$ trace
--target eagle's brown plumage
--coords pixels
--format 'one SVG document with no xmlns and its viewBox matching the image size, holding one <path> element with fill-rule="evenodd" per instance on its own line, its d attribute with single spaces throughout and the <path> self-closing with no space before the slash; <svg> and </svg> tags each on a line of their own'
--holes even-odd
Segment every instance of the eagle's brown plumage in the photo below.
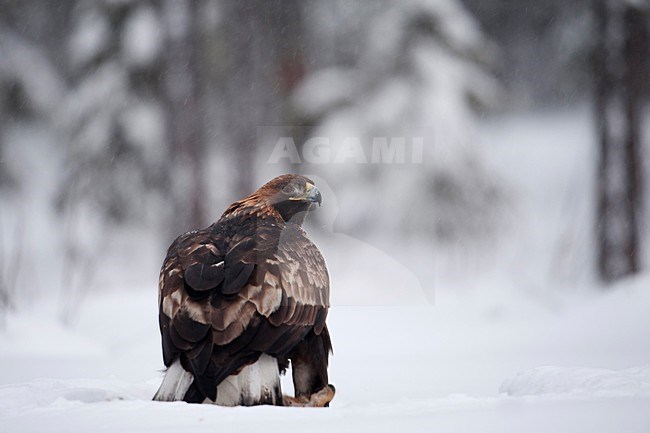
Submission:
<svg viewBox="0 0 650 433">
<path fill-rule="evenodd" d="M 175 240 L 169 249 L 161 270 L 159 285 L 159 316 L 164 362 L 168 367 L 178 359 L 184 369 L 192 374 L 194 380 L 182 399 L 189 402 L 202 402 L 206 397 L 216 402 L 218 385 L 229 376 L 235 374 L 265 353 L 277 359 L 283 369 L 291 359 L 297 396 L 311 395 L 328 384 L 327 367 L 331 344 L 326 325 L 329 302 L 329 278 L 323 257 L 300 226 L 312 204 L 320 201 L 320 194 L 308 178 L 297 175 L 284 175 L 274 179 L 249 196 L 229 206 L 219 220 L 205 229 L 184 234 Z M 274 397 L 265 403 L 278 402 Z"/>
</svg>

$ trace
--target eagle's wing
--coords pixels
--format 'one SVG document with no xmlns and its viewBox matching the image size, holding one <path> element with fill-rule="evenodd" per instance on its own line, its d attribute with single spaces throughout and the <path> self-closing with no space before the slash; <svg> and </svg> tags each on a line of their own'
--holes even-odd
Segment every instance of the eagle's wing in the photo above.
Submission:
<svg viewBox="0 0 650 433">
<path fill-rule="evenodd" d="M 302 309 L 312 315 L 306 320 L 311 322 L 311 317 L 316 316 L 314 327 L 293 348 L 287 356 L 291 359 L 294 388 L 296 396 L 310 396 L 328 385 L 328 358 L 332 348 L 328 329 L 325 322 L 327 310 L 318 307 L 323 300 L 329 307 L 329 279 L 324 260 L 319 251 L 307 237 L 301 228 L 292 224 L 290 228 L 283 231 L 277 255 L 289 266 L 281 266 L 283 286 L 288 286 L 288 293 L 304 292 L 296 297 L 302 299 L 316 297 L 309 302 L 310 306 Z M 292 312 L 292 302 L 290 297 L 287 303 L 283 302 L 278 312 L 278 318 L 284 318 L 282 312 L 286 305 L 287 311 Z M 309 294 L 309 287 L 319 288 Z M 305 265 L 300 267 L 294 265 L 296 261 Z"/>
<path fill-rule="evenodd" d="M 262 352 L 281 357 L 286 356 L 311 332 L 315 336 L 326 336 L 325 321 L 329 304 L 329 277 L 321 254 L 299 226 L 258 219 L 250 222 L 233 236 L 225 236 L 223 231 L 212 229 L 183 235 L 171 246 L 161 271 L 159 301 L 164 363 L 168 366 L 180 357 L 181 365 L 194 375 L 194 390 L 215 401 L 217 384 L 247 364 L 255 361 Z M 327 343 L 325 350 L 330 351 L 328 336 Z"/>
</svg>

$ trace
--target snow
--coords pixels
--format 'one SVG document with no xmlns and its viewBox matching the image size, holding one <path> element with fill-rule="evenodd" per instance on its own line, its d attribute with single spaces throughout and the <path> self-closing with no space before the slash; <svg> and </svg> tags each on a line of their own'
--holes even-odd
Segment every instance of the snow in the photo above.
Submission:
<svg viewBox="0 0 650 433">
<path fill-rule="evenodd" d="M 422 431 L 433 427 L 437 431 L 565 431 L 569 432 L 644 431 L 650 424 L 650 376 L 648 339 L 650 335 L 650 294 L 647 290 L 650 275 L 626 282 L 606 294 L 568 303 L 559 310 L 543 309 L 530 300 L 506 301 L 499 316 L 467 295 L 439 294 L 435 306 L 334 306 L 329 320 L 335 349 L 330 372 L 338 393 L 330 409 L 279 408 L 275 407 L 231 408 L 150 401 L 161 379 L 161 362 L 155 316 L 156 295 L 154 286 L 131 293 L 116 291 L 100 294 L 88 301 L 76 326 L 67 329 L 47 322 L 48 312 L 44 305 L 10 319 L 11 328 L 0 338 L 0 418 L 4 431 L 74 432 L 185 431 L 304 431 L 307 422 L 311 431 Z M 23 349 L 17 341 L 41 342 L 36 352 Z M 596 326 L 599 320 L 607 326 Z"/>
<path fill-rule="evenodd" d="M 500 391 L 512 396 L 559 395 L 563 394 L 588 396 L 592 395 L 603 396 L 623 396 L 650 395 L 650 365 L 641 366 L 618 371 L 609 369 L 595 368 L 558 367 L 554 366 L 540 367 L 521 372 L 511 379 L 505 380 L 500 389 Z"/>
<path fill-rule="evenodd" d="M 305 132 L 328 140 L 328 157 L 319 162 L 303 156 L 324 196 L 324 204 L 307 228 L 328 261 L 332 284 L 330 327 L 335 350 L 329 373 L 338 393 L 329 409 L 265 407 L 233 408 L 150 401 L 162 380 L 162 360 L 157 319 L 157 271 L 165 249 L 156 223 L 169 206 L 164 199 L 147 193 L 165 159 L 165 114 L 155 96 L 131 81 L 155 66 L 163 53 L 166 30 L 172 39 L 188 29 L 182 4 L 169 0 L 163 9 L 129 0 L 84 3 L 71 12 L 70 33 L 62 40 L 73 76 L 64 78 L 56 68 L 61 53 L 44 50 L 38 42 L 3 28 L 0 40 L 0 79 L 21 84 L 31 111 L 46 120 L 8 120 L 0 132 L 1 162 L 19 186 L 0 200 L 0 276 L 8 280 L 15 296 L 9 312 L 0 308 L 0 432 L 247 432 L 362 431 L 385 432 L 650 432 L 650 272 L 605 288 L 593 280 L 596 141 L 591 110 L 586 107 L 479 118 L 475 106 L 492 106 L 504 95 L 490 71 L 500 54 L 457 0 L 411 0 L 400 2 L 324 2 L 306 7 L 307 38 L 321 39 L 306 59 L 308 77 L 292 96 L 294 115 L 304 116 Z M 66 189 L 73 192 L 92 180 L 116 183 L 115 188 L 88 188 L 88 199 L 63 215 L 54 210 L 65 175 L 104 158 L 107 176 L 90 168 Z M 423 139 L 424 163 L 376 164 L 375 139 Z M 102 219 L 93 200 L 120 195 L 129 203 L 124 209 L 146 208 L 141 224 L 118 228 Z M 217 150 L 209 154 L 211 204 L 218 215 L 229 198 L 223 181 L 232 171 L 232 160 Z M 124 139 L 146 163 L 134 170 L 133 159 L 115 160 L 112 154 Z M 207 2 L 201 22 L 221 35 L 218 2 Z M 452 234 L 448 243 L 432 243 L 434 233 L 421 231 L 434 223 Z M 209 131 L 215 148 L 224 146 L 228 136 L 217 123 Z M 259 173 L 284 171 L 284 165 L 258 164 Z M 291 375 L 283 378 L 284 391 L 292 393 Z M 74 267 L 64 265 L 74 253 L 81 258 Z M 448 181 L 442 193 L 434 189 L 440 179 Z M 496 219 L 502 226 L 490 226 L 493 211 Z M 96 271 L 88 263 L 99 257 Z"/>
<path fill-rule="evenodd" d="M 293 93 L 293 104 L 306 116 L 310 116 L 316 118 L 325 114 L 336 106 L 347 103 L 355 91 L 353 84 L 353 77 L 349 71 L 332 67 L 320 70 L 313 73 L 307 80 L 303 81 Z"/>
<path fill-rule="evenodd" d="M 147 6 L 140 6 L 133 14 L 129 16 L 124 26 L 122 40 L 124 56 L 126 61 L 136 66 L 146 66 L 153 62 L 161 51 L 163 35 L 160 26 L 159 18 L 151 7 Z"/>
<path fill-rule="evenodd" d="M 72 32 L 69 42 L 69 51 L 71 54 L 71 61 L 77 65 L 81 65 L 92 60 L 104 50 L 109 45 L 110 27 L 109 20 L 98 9 L 90 7 L 85 10 L 81 15 Z"/>
<path fill-rule="evenodd" d="M 440 251 L 459 263 L 455 271 L 439 275 L 450 263 L 433 263 L 420 245 L 400 245 L 405 257 L 335 230 L 342 204 L 324 179 L 315 179 L 325 198 L 321 216 L 311 221 L 310 231 L 326 257 L 332 274 L 332 305 L 329 322 L 335 350 L 329 375 L 338 392 L 329 409 L 264 407 L 231 408 L 150 401 L 162 379 L 162 361 L 157 320 L 156 273 L 149 261 L 156 252 L 131 249 L 128 243 L 118 245 L 133 270 L 145 257 L 149 279 L 131 272 L 131 279 L 117 285 L 115 274 L 124 273 L 124 263 L 107 262 L 97 278 L 105 284 L 86 295 L 71 324 L 60 324 L 57 287 L 24 303 L 7 317 L 5 330 L 0 333 L 0 427 L 6 432 L 227 432 L 292 431 L 383 432 L 647 432 L 650 428 L 650 274 L 642 274 L 605 289 L 589 280 L 591 177 L 592 152 L 586 110 L 518 115 L 483 123 L 481 145 L 511 186 L 515 216 L 507 231 L 475 262 L 464 249 Z M 40 287 L 47 284 L 46 273 L 36 271 Z M 282 378 L 285 392 L 291 392 L 290 376 Z M 142 234 L 131 235 L 142 243 Z"/>
<path fill-rule="evenodd" d="M 0 81 L 9 80 L 21 83 L 23 89 L 31 106 L 30 108 L 47 118 L 55 110 L 65 91 L 65 81 L 48 58 L 48 53 L 18 35 L 3 29 L 3 33 L 0 39 L 0 49 L 2 53 L 0 60 Z"/>
</svg>

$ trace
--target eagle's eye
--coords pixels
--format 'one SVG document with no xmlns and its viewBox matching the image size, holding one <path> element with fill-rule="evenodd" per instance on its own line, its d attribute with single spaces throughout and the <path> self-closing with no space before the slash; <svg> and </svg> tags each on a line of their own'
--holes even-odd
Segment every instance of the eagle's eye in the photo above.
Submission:
<svg viewBox="0 0 650 433">
<path fill-rule="evenodd" d="M 295 191 L 295 186 L 291 184 L 287 184 L 282 188 L 282 192 L 286 194 L 287 195 L 292 195 Z"/>
</svg>

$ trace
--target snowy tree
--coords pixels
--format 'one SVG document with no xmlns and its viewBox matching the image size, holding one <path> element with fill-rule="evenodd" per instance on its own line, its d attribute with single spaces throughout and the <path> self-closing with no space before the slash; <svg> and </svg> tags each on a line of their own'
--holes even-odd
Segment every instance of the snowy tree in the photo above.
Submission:
<svg viewBox="0 0 650 433">
<path fill-rule="evenodd" d="M 496 210 L 500 192 L 480 156 L 473 127 L 479 109 L 494 104 L 497 99 L 498 87 L 490 71 L 498 54 L 469 14 L 455 1 L 414 0 L 389 4 L 374 13 L 366 30 L 366 43 L 358 62 L 351 68 L 336 66 L 323 69 L 311 75 L 295 94 L 296 111 L 303 114 L 305 125 L 313 125 L 306 137 L 328 137 L 331 164 L 313 164 L 307 169 L 333 181 L 345 213 L 346 229 L 360 233 L 368 230 L 420 234 L 424 231 L 440 240 L 451 240 L 488 232 L 494 220 L 491 216 Z M 346 188 L 353 183 L 361 189 Z"/>
<path fill-rule="evenodd" d="M 202 11 L 194 1 L 166 0 L 162 8 L 165 22 L 166 44 L 164 67 L 163 89 L 169 136 L 169 163 L 165 168 L 172 208 L 170 229 L 172 237 L 180 232 L 203 227 L 207 222 L 205 214 L 205 188 L 204 163 L 206 152 L 205 129 L 202 115 L 201 82 L 201 51 L 203 46 L 200 31 L 199 18 Z"/>
<path fill-rule="evenodd" d="M 73 30 L 68 39 L 68 52 L 72 73 L 72 89 L 67 95 L 58 119 L 61 133 L 65 138 L 69 164 L 68 175 L 62 184 L 61 203 L 89 201 L 111 220 L 121 221 L 144 209 L 141 192 L 150 190 L 160 182 L 159 168 L 166 155 L 160 148 L 165 139 L 163 114 L 155 91 L 157 84 L 153 76 L 157 71 L 155 62 L 161 47 L 160 20 L 152 6 L 136 6 L 118 2 L 95 1 L 80 3 L 75 13 Z"/>
<path fill-rule="evenodd" d="M 164 145 L 166 139 L 165 118 L 159 91 L 160 57 L 162 50 L 162 25 L 159 11 L 149 3 L 96 0 L 78 3 L 72 16 L 72 26 L 67 38 L 67 62 L 70 85 L 60 108 L 56 110 L 56 122 L 58 133 L 65 146 L 66 163 L 57 201 L 65 222 L 64 271 L 70 277 L 63 285 L 68 293 L 63 315 L 68 319 L 81 294 L 75 292 L 86 290 L 90 285 L 100 257 L 105 254 L 116 225 L 134 223 L 144 226 L 162 227 L 165 223 L 163 202 L 166 174 L 163 168 L 168 154 Z"/>
<path fill-rule="evenodd" d="M 304 23 L 304 15 L 309 8 L 306 2 L 294 0 L 243 0 L 235 2 L 222 2 L 223 21 L 221 25 L 223 46 L 221 91 L 219 96 L 223 104 L 220 111 L 222 140 L 220 144 L 229 148 L 237 174 L 233 187 L 236 192 L 232 199 L 251 193 L 257 183 L 265 179 L 257 176 L 259 149 L 275 142 L 279 136 L 286 135 L 286 125 L 292 124 L 288 117 L 288 98 L 295 87 L 303 78 L 307 65 L 307 49 L 304 42 L 308 30 Z"/>
<path fill-rule="evenodd" d="M 48 163 L 52 188 L 37 198 L 59 209 L 58 219 L 46 222 L 58 228 L 47 242 L 59 245 L 65 316 L 73 316 L 78 300 L 102 271 L 101 261 L 119 260 L 124 249 L 144 249 L 156 237 L 161 251 L 177 233 L 207 224 L 229 203 L 252 191 L 255 185 L 286 170 L 312 172 L 333 183 L 347 229 L 418 233 L 422 228 L 442 240 L 483 231 L 498 192 L 475 149 L 472 128 L 478 108 L 493 103 L 497 91 L 489 71 L 495 51 L 468 13 L 455 1 L 368 2 L 300 0 L 184 1 L 66 0 L 59 2 L 12 2 L 0 4 L 0 86 L 2 90 L 3 131 L 0 137 L 0 153 L 8 139 L 4 119 L 27 117 L 53 149 Z M 308 137 L 331 137 L 331 163 L 341 157 L 343 162 L 323 165 L 306 159 L 300 163 L 265 164 L 279 137 L 292 136 L 301 153 Z M 6 185 L 22 182 L 14 166 L 0 165 L 0 177 Z M 405 154 L 392 148 L 393 139 L 403 140 Z M 386 163 L 386 158 L 406 159 L 405 163 Z M 360 149 L 367 163 L 355 164 Z M 128 232 L 130 244 L 117 244 Z M 372 156 L 374 147 L 389 152 Z M 342 140 L 347 137 L 358 139 L 359 145 Z"/>
<path fill-rule="evenodd" d="M 20 140 L 25 136 L 29 137 L 32 131 L 39 131 L 52 122 L 59 102 L 67 88 L 56 61 L 49 49 L 61 29 L 57 24 L 47 23 L 46 18 L 56 18 L 64 22 L 69 9 L 63 3 L 59 8 L 41 7 L 33 2 L 11 4 L 7 3 L 0 4 L 0 117 L 2 125 L 0 129 L 0 225 L 0 319 L 7 309 L 16 306 L 18 294 L 22 292 L 19 287 L 19 278 L 23 272 L 25 257 L 31 252 L 26 250 L 26 236 L 29 228 L 26 193 L 33 175 L 20 167 L 14 166 L 16 150 L 20 145 L 27 146 L 28 140 Z"/>
<path fill-rule="evenodd" d="M 519 0 L 515 3 L 498 0 L 462 0 L 494 41 L 500 45 L 503 59 L 498 66 L 498 74 L 503 86 L 507 91 L 508 109 L 528 109 L 537 106 L 554 106 L 577 103 L 587 99 L 591 91 L 590 82 L 592 73 L 589 59 L 593 41 L 591 29 L 592 25 L 591 0 Z"/>
</svg>

